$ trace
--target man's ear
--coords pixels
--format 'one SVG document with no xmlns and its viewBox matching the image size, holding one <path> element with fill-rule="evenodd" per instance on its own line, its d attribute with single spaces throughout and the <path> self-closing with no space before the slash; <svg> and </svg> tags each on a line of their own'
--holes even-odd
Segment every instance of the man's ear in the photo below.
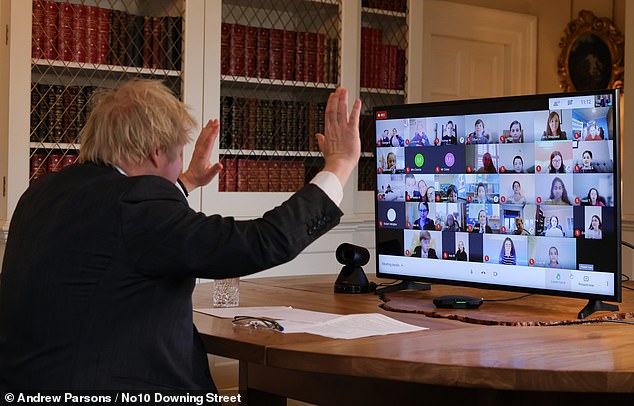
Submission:
<svg viewBox="0 0 634 406">
<path fill-rule="evenodd" d="M 160 164 L 159 163 L 159 158 L 162 153 L 164 153 L 160 148 L 156 148 L 149 154 L 149 159 L 152 164 L 155 168 L 158 168 Z"/>
</svg>

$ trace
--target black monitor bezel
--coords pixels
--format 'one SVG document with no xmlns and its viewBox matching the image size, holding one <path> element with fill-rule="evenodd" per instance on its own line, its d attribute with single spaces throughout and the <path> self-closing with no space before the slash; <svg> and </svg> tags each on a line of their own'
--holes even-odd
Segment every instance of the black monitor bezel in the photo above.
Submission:
<svg viewBox="0 0 634 406">
<path fill-rule="evenodd" d="M 373 108 L 374 129 L 376 129 L 377 117 L 377 112 L 389 111 L 389 119 L 480 114 L 517 112 L 528 110 L 541 110 L 548 109 L 547 104 L 548 99 L 581 96 L 611 94 L 615 111 L 614 118 L 614 135 L 613 139 L 614 151 L 613 160 L 614 176 L 615 228 L 616 260 L 617 268 L 614 274 L 614 295 L 609 295 L 536 288 L 444 279 L 421 276 L 403 275 L 379 271 L 379 253 L 378 246 L 375 252 L 375 273 L 378 278 L 430 283 L 486 289 L 509 291 L 594 300 L 601 300 L 621 302 L 622 298 L 622 258 L 621 247 L 622 243 L 621 198 L 621 148 L 620 144 L 621 134 L 621 101 L 619 89 L 596 90 L 562 93 L 546 93 L 530 95 L 497 97 L 408 104 L 377 106 Z M 375 247 L 378 240 L 379 224 L 377 189 L 373 195 L 375 211 Z M 375 147 L 376 155 L 379 147 Z M 415 110 L 417 115 L 411 114 Z"/>
</svg>

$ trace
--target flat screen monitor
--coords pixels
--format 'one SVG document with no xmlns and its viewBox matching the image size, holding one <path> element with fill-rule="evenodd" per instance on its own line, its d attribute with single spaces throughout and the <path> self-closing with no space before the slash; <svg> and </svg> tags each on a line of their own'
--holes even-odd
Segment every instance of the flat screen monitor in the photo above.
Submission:
<svg viewBox="0 0 634 406">
<path fill-rule="evenodd" d="M 621 301 L 620 144 L 619 90 L 578 92 L 375 107 L 377 187 L 375 196 L 377 277 L 457 285 L 613 301 Z"/>
</svg>

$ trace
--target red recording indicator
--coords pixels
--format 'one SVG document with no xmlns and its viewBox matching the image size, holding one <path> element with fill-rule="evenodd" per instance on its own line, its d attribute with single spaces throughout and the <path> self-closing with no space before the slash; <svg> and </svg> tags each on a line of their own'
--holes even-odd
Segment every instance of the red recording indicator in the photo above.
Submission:
<svg viewBox="0 0 634 406">
<path fill-rule="evenodd" d="M 408 146 L 410 142 L 410 140 L 408 139 L 406 140 L 405 141 L 405 145 Z"/>
<path fill-rule="evenodd" d="M 406 167 L 405 171 L 407 172 L 405 173 L 410 173 L 410 167 Z"/>
<path fill-rule="evenodd" d="M 468 196 L 467 198 L 468 202 L 472 202 L 473 199 L 472 196 Z"/>
<path fill-rule="evenodd" d="M 580 237 L 581 233 L 581 230 L 577 229 L 575 229 L 574 233 L 575 237 Z"/>
<path fill-rule="evenodd" d="M 537 203 L 540 204 L 542 203 L 542 199 L 541 197 L 537 197 L 536 200 Z"/>
<path fill-rule="evenodd" d="M 574 134 L 574 138 L 577 139 L 578 139 L 582 136 L 581 135 L 579 132 L 575 132 Z"/>
<path fill-rule="evenodd" d="M 440 197 L 441 196 L 437 195 L 436 194 L 435 199 L 438 203 L 440 201 Z"/>
<path fill-rule="evenodd" d="M 505 142 L 505 137 L 504 136 L 500 136 L 500 142 L 503 143 Z"/>
<path fill-rule="evenodd" d="M 530 266 L 531 265 L 534 265 L 535 261 L 532 257 L 529 261 Z"/>
<path fill-rule="evenodd" d="M 443 258 L 446 259 L 448 259 L 448 253 L 446 252 L 443 253 Z"/>
<path fill-rule="evenodd" d="M 503 204 L 506 200 L 506 197 L 505 196 L 501 196 L 503 197 L 500 197 L 500 200 Z"/>
<path fill-rule="evenodd" d="M 409 201 L 410 199 L 410 197 L 408 193 L 405 197 L 406 201 Z"/>
<path fill-rule="evenodd" d="M 470 173 L 472 172 L 472 167 L 471 166 L 467 166 L 467 172 Z"/>
<path fill-rule="evenodd" d="M 500 168 L 500 172 L 503 173 L 505 172 L 505 166 L 501 166 Z"/>
<path fill-rule="evenodd" d="M 406 228 L 411 228 L 411 224 L 408 220 L 406 223 Z"/>
<path fill-rule="evenodd" d="M 383 198 L 383 194 L 379 194 L 378 196 L 378 200 L 382 200 Z"/>
<path fill-rule="evenodd" d="M 441 230 L 441 225 L 440 224 L 436 224 L 436 230 L 439 231 Z"/>
<path fill-rule="evenodd" d="M 505 226 L 502 226 L 501 228 L 501 232 L 503 233 L 507 233 L 505 232 L 507 231 Z"/>
<path fill-rule="evenodd" d="M 382 145 L 382 140 L 380 140 L 377 142 L 377 146 L 381 147 Z"/>
<path fill-rule="evenodd" d="M 440 170 L 439 166 L 436 166 L 435 171 L 437 173 L 441 172 L 440 171 Z"/>
<path fill-rule="evenodd" d="M 466 144 L 470 144 L 471 143 L 471 139 L 469 138 L 466 139 Z"/>
<path fill-rule="evenodd" d="M 383 169 L 380 167 L 379 166 L 378 171 L 379 174 L 382 173 Z"/>
<path fill-rule="evenodd" d="M 439 140 L 437 137 L 434 142 L 435 145 L 438 145 L 439 144 Z"/>
<path fill-rule="evenodd" d="M 405 252 L 406 256 L 410 256 L 411 255 L 410 250 L 406 250 Z"/>
<path fill-rule="evenodd" d="M 489 262 L 490 257 L 487 255 L 486 254 L 484 258 L 485 262 Z"/>
<path fill-rule="evenodd" d="M 541 168 L 542 169 L 541 165 L 537 165 L 536 168 L 536 170 L 537 172 L 541 172 Z"/>
<path fill-rule="evenodd" d="M 579 172 L 580 170 L 580 165 L 576 164 L 578 165 L 575 165 L 574 170 L 575 172 Z"/>
<path fill-rule="evenodd" d="M 379 221 L 379 227 L 383 227 L 384 223 L 383 221 Z"/>
<path fill-rule="evenodd" d="M 575 204 L 579 205 L 580 203 L 580 199 L 581 198 L 577 197 L 575 199 Z"/>
<path fill-rule="evenodd" d="M 387 117 L 387 111 L 377 111 L 376 114 L 376 119 L 386 119 Z"/>
<path fill-rule="evenodd" d="M 471 232 L 473 231 L 473 226 L 471 225 L 468 226 L 468 231 Z"/>
</svg>

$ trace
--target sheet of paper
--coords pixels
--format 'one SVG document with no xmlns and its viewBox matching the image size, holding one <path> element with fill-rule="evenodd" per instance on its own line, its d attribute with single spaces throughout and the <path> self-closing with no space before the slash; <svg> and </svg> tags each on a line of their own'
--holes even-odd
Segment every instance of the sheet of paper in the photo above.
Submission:
<svg viewBox="0 0 634 406">
<path fill-rule="evenodd" d="M 427 330 L 428 328 L 407 324 L 378 313 L 342 315 L 310 311 L 282 306 L 273 306 L 271 307 L 248 307 L 216 308 L 194 309 L 198 312 L 222 318 L 231 318 L 238 316 L 268 317 L 277 320 L 284 328 L 283 333 L 308 333 L 333 338 L 351 339 L 372 336 Z"/>
<path fill-rule="evenodd" d="M 306 327 L 305 332 L 333 338 L 351 339 L 372 336 L 427 330 L 428 328 L 407 324 L 378 313 L 373 313 L 369 314 L 356 314 L 341 316 L 323 323 L 319 323 Z"/>
</svg>

